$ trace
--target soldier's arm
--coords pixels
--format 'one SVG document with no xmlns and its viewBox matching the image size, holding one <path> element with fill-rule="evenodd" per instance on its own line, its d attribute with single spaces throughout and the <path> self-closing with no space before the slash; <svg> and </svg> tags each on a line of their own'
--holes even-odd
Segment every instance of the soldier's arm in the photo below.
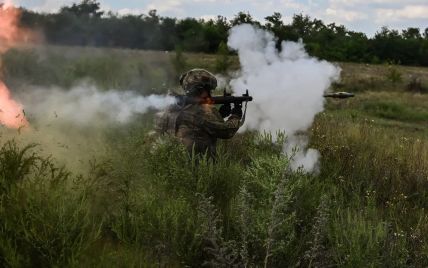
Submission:
<svg viewBox="0 0 428 268">
<path fill-rule="evenodd" d="M 240 125 L 240 118 L 235 115 L 231 115 L 227 121 L 225 122 L 217 109 L 213 107 L 212 109 L 205 111 L 202 120 L 202 127 L 212 136 L 223 139 L 229 139 L 233 137 L 239 129 Z"/>
</svg>

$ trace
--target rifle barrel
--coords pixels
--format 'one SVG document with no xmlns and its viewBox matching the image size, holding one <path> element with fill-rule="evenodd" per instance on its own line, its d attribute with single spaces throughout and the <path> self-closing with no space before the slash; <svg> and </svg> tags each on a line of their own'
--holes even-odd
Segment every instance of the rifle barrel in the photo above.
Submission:
<svg viewBox="0 0 428 268">
<path fill-rule="evenodd" d="M 249 102 L 253 101 L 253 97 L 251 96 L 215 96 L 208 98 L 202 99 L 183 96 L 176 96 L 177 100 L 181 103 L 194 104 L 240 104 L 244 102 Z"/>
<path fill-rule="evenodd" d="M 231 96 L 213 96 L 215 97 L 211 97 L 210 101 L 211 100 L 213 104 L 233 104 L 238 103 L 249 102 L 253 101 L 253 97 L 251 96 L 237 96 L 239 97 Z"/>
</svg>

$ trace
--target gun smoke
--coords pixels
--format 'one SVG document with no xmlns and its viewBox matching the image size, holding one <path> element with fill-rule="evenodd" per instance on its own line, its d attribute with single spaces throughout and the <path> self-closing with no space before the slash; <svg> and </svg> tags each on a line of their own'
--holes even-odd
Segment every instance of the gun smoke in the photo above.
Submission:
<svg viewBox="0 0 428 268">
<path fill-rule="evenodd" d="M 308 172 L 316 171 L 319 159 L 319 152 L 314 149 L 307 148 L 308 142 L 307 137 L 301 135 L 310 128 L 316 115 L 324 109 L 324 101 L 323 94 L 330 87 L 331 83 L 339 79 L 340 75 L 340 69 L 329 62 L 319 60 L 308 55 L 301 42 L 282 42 L 280 52 L 276 48 L 276 41 L 273 34 L 250 25 L 244 24 L 231 29 L 228 43 L 229 47 L 237 51 L 240 59 L 241 71 L 231 80 L 230 84 L 235 93 L 244 93 L 246 89 L 250 90 L 255 100 L 248 108 L 246 122 L 243 128 L 276 133 L 283 130 L 289 136 L 284 151 L 289 155 L 293 156 L 291 168 L 295 170 L 302 166 Z M 297 152 L 293 149 L 297 148 Z"/>
<path fill-rule="evenodd" d="M 51 156 L 61 164 L 66 165 L 68 170 L 82 172 L 91 160 L 103 161 L 107 155 L 112 154 L 108 138 L 108 132 L 123 128 L 125 124 L 133 122 L 139 119 L 138 115 L 144 114 L 152 110 L 162 109 L 175 102 L 175 98 L 171 97 L 155 95 L 145 96 L 132 91 L 109 90 L 105 91 L 99 89 L 95 86 L 87 83 L 83 83 L 70 89 L 64 89 L 57 87 L 46 88 L 24 85 L 14 94 L 25 109 L 25 114 L 30 126 L 17 130 L 4 128 L 0 135 L 7 140 L 13 139 L 20 144 L 25 145 L 34 143 L 39 144 L 40 155 Z"/>
<path fill-rule="evenodd" d="M 93 85 L 84 83 L 69 90 L 65 90 L 55 87 L 47 89 L 39 88 L 33 88 L 24 92 L 20 98 L 26 109 L 27 114 L 35 121 L 50 123 L 61 122 L 83 127 L 94 126 L 107 126 L 113 124 L 121 124 L 128 123 L 134 115 L 147 113 L 150 109 L 162 109 L 175 102 L 175 98 L 167 96 L 154 95 L 144 96 L 132 91 L 124 91 L 112 90 L 102 91 L 98 89 Z"/>
</svg>

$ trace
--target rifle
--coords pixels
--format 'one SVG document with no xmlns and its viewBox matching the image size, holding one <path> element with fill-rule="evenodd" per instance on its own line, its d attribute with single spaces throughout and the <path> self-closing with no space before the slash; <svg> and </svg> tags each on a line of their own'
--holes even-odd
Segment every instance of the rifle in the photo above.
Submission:
<svg viewBox="0 0 428 268">
<path fill-rule="evenodd" d="M 224 92 L 223 96 L 213 96 L 205 98 L 197 98 L 185 96 L 176 96 L 178 104 L 211 104 L 215 105 L 220 104 L 228 104 L 243 105 L 241 104 L 245 102 L 245 103 L 253 101 L 253 97 L 249 95 L 249 93 L 247 89 L 246 93 L 241 96 L 233 96 L 225 91 Z"/>
</svg>

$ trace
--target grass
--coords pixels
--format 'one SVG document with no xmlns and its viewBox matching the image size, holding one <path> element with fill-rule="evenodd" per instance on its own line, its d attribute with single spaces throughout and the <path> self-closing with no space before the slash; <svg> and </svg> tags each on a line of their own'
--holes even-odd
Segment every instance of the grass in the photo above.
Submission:
<svg viewBox="0 0 428 268">
<path fill-rule="evenodd" d="M 220 144 L 218 161 L 190 158 L 184 148 L 172 139 L 160 139 L 150 134 L 147 120 L 142 119 L 121 129 L 111 128 L 103 131 L 108 149 L 104 156 L 80 169 L 64 167 L 52 158 L 40 155 L 40 145 L 26 145 L 2 137 L 0 151 L 0 266 L 11 267 L 43 266 L 80 267 L 181 267 L 185 266 L 242 267 L 363 267 L 428 267 L 428 180 L 428 145 L 426 141 L 428 114 L 428 95 L 407 92 L 406 85 L 414 75 L 426 76 L 428 70 L 423 68 L 394 66 L 394 77 L 400 72 L 400 80 L 391 81 L 388 66 L 341 63 L 344 79 L 334 87 L 339 90 L 356 89 L 357 97 L 342 101 L 328 100 L 326 111 L 318 115 L 309 133 L 311 146 L 319 150 L 322 156 L 320 174 L 314 175 L 289 171 L 289 159 L 282 152 L 285 134 L 275 141 L 270 133 L 244 133 Z M 11 51 L 5 56 L 6 78 L 10 85 L 32 84 L 41 86 L 55 85 L 67 88 L 77 79 L 89 79 L 103 88 L 137 89 L 144 93 L 160 92 L 175 84 L 174 53 L 67 48 L 53 47 L 48 53 L 41 48 Z M 183 60 L 188 68 L 199 66 L 215 68 L 216 55 L 182 54 Z M 236 59 L 232 57 L 232 68 L 236 68 Z"/>
</svg>

